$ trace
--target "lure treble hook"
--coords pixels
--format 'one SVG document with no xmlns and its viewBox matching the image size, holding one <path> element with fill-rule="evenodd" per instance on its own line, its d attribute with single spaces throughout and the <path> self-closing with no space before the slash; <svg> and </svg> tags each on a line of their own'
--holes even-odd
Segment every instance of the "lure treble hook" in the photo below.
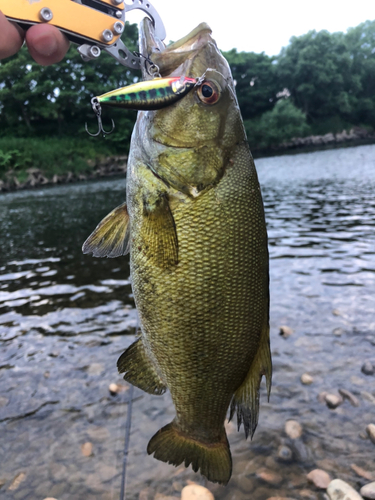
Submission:
<svg viewBox="0 0 375 500">
<path fill-rule="evenodd" d="M 97 117 L 98 123 L 98 132 L 94 134 L 89 132 L 88 127 L 86 122 L 85 127 L 85 129 L 88 134 L 93 137 L 99 136 L 101 132 L 103 137 L 110 134 L 114 131 L 115 127 L 115 123 L 114 123 L 113 119 L 111 119 L 112 123 L 112 129 L 109 131 L 105 131 L 103 127 L 101 115 L 101 106 L 99 102 L 97 97 L 93 97 L 91 101 L 92 107 Z"/>
</svg>

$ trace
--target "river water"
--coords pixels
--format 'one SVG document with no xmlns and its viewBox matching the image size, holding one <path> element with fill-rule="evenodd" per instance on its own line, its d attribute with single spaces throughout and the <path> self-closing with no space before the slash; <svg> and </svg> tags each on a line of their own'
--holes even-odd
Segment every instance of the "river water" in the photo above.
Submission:
<svg viewBox="0 0 375 500">
<path fill-rule="evenodd" d="M 259 424 L 252 442 L 246 441 L 242 430 L 238 434 L 233 424 L 227 425 L 234 463 L 233 477 L 226 488 L 208 483 L 189 469 L 172 467 L 146 455 L 148 439 L 175 416 L 169 395 L 152 396 L 135 389 L 127 477 L 127 499 L 179 498 L 181 489 L 189 480 L 208 485 L 218 500 L 265 499 L 276 495 L 297 499 L 321 499 L 323 494 L 305 480 L 308 472 L 317 467 L 352 484 L 357 490 L 367 481 L 355 473 L 350 464 L 375 472 L 375 445 L 366 437 L 365 426 L 375 422 L 375 376 L 366 376 L 360 371 L 364 361 L 375 361 L 375 145 L 261 159 L 256 162 L 264 198 L 269 235 L 271 275 L 271 343 L 274 367 L 273 386 L 269 404 L 262 386 Z M 119 499 L 129 386 L 117 375 L 116 360 L 134 338 L 137 320 L 130 284 L 127 258 L 98 260 L 81 254 L 81 245 L 103 216 L 124 201 L 125 178 L 3 194 L 0 198 L 0 492 L 2 500 L 21 499 L 95 500 Z M 324 391 L 336 394 L 339 388 L 352 392 L 359 400 L 358 408 L 346 401 L 333 411 L 317 398 Z M 295 419 L 302 425 L 302 436 L 294 439 L 285 434 L 285 421 Z M 109 383 L 122 383 L 122 391 L 113 397 L 108 390 Z M 279 335 L 280 324 L 293 328 L 293 334 L 286 339 Z M 303 385 L 299 379 L 304 372 L 314 377 L 311 385 Z M 82 444 L 91 442 L 92 454 L 86 444 L 89 456 L 82 454 Z"/>
</svg>

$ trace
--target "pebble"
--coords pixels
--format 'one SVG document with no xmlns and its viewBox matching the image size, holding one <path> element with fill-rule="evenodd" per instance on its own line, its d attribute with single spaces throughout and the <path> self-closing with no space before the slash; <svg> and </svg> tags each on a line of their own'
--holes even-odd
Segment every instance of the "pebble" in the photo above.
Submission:
<svg viewBox="0 0 375 500">
<path fill-rule="evenodd" d="M 344 330 L 341 328 L 335 328 L 333 331 L 333 333 L 334 335 L 339 337 L 340 336 L 344 333 Z"/>
<path fill-rule="evenodd" d="M 128 385 L 124 385 L 113 383 L 111 383 L 108 388 L 111 395 L 115 395 L 119 393 L 127 391 L 129 388 L 129 386 Z"/>
<path fill-rule="evenodd" d="M 48 497 L 43 500 L 58 500 L 56 498 L 52 497 Z"/>
<path fill-rule="evenodd" d="M 361 391 L 361 396 L 365 399 L 371 403 L 375 404 L 375 397 L 370 393 L 366 391 Z"/>
<path fill-rule="evenodd" d="M 284 445 L 280 445 L 278 449 L 277 455 L 280 460 L 287 461 L 291 460 L 293 455 L 292 450 L 288 447 Z"/>
<path fill-rule="evenodd" d="M 319 469 L 315 469 L 313 470 L 307 474 L 307 477 L 308 481 L 313 483 L 317 488 L 322 489 L 327 489 L 327 488 L 330 483 L 332 479 L 328 473 L 323 470 Z"/>
<path fill-rule="evenodd" d="M 280 330 L 279 334 L 284 338 L 288 338 L 291 334 L 292 336 L 293 330 L 291 328 L 285 325 L 281 326 L 280 325 Z"/>
<path fill-rule="evenodd" d="M 361 371 L 366 375 L 373 375 L 375 372 L 375 368 L 373 364 L 369 361 L 366 361 L 362 366 Z"/>
<path fill-rule="evenodd" d="M 279 474 L 270 470 L 262 469 L 256 472 L 257 477 L 270 484 L 277 485 L 281 483 L 283 479 L 283 477 Z"/>
<path fill-rule="evenodd" d="M 87 442 L 81 445 L 81 451 L 83 456 L 88 457 L 92 455 L 93 450 L 93 446 L 91 442 Z"/>
<path fill-rule="evenodd" d="M 334 309 L 333 311 L 332 309 L 332 314 L 335 316 L 340 316 L 341 314 L 341 313 L 338 309 Z"/>
<path fill-rule="evenodd" d="M 15 476 L 10 485 L 8 488 L 8 490 L 12 491 L 16 490 L 25 479 L 26 478 L 26 474 L 22 472 Z"/>
<path fill-rule="evenodd" d="M 365 485 L 361 488 L 360 493 L 364 498 L 368 499 L 375 500 L 375 482 L 372 482 Z"/>
<path fill-rule="evenodd" d="M 354 472 L 360 476 L 370 481 L 374 481 L 375 479 L 375 474 L 364 469 L 360 467 L 355 464 L 351 464 L 351 467 Z"/>
<path fill-rule="evenodd" d="M 302 427 L 298 421 L 294 420 L 287 420 L 285 424 L 285 431 L 288 436 L 292 439 L 296 439 L 302 436 Z"/>
<path fill-rule="evenodd" d="M 206 488 L 202 486 L 195 484 L 191 485 L 189 485 L 184 487 L 181 492 L 181 500 L 214 500 L 214 497 L 212 493 Z"/>
<path fill-rule="evenodd" d="M 302 384 L 307 385 L 309 385 L 313 383 L 313 377 L 307 373 L 305 373 L 301 376 L 301 380 Z"/>
<path fill-rule="evenodd" d="M 362 500 L 362 497 L 348 484 L 340 479 L 336 479 L 331 481 L 327 489 L 328 497 L 329 495 L 330 500 Z"/>
<path fill-rule="evenodd" d="M 343 400 L 341 396 L 338 396 L 334 394 L 327 394 L 325 397 L 325 401 L 328 407 L 328 408 L 333 409 L 337 408 L 338 406 L 342 404 Z"/>
<path fill-rule="evenodd" d="M 360 405 L 359 400 L 349 391 L 345 389 L 339 389 L 338 391 L 343 398 L 348 400 L 352 405 L 352 406 L 357 407 Z"/>
<path fill-rule="evenodd" d="M 370 423 L 366 428 L 366 431 L 371 441 L 375 444 L 375 424 Z"/>
</svg>

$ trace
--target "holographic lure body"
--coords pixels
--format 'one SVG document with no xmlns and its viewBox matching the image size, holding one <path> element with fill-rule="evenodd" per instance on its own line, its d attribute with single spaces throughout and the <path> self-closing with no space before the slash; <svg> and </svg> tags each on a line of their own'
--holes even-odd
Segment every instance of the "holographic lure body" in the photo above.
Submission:
<svg viewBox="0 0 375 500">
<path fill-rule="evenodd" d="M 109 92 L 96 98 L 101 105 L 119 107 L 127 109 L 144 110 L 154 110 L 166 107 L 176 102 L 186 95 L 196 84 L 196 79 L 183 77 L 171 77 L 167 78 L 155 78 L 151 80 L 143 81 L 118 89 Z"/>
</svg>

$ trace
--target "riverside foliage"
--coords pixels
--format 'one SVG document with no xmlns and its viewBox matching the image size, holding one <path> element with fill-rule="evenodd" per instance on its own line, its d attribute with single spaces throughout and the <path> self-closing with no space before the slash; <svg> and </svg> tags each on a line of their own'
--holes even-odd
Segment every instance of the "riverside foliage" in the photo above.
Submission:
<svg viewBox="0 0 375 500">
<path fill-rule="evenodd" d="M 375 21 L 367 21 L 345 32 L 311 31 L 299 37 L 292 37 L 287 47 L 283 48 L 278 56 L 271 57 L 263 53 L 229 51 L 224 53 L 231 67 L 238 97 L 250 145 L 253 150 L 276 146 L 295 137 L 317 134 L 334 133 L 357 126 L 373 131 L 375 126 Z M 136 115 L 134 111 L 110 109 L 103 112 L 104 124 L 110 117 L 115 119 L 117 132 L 102 141 L 87 137 L 84 128 L 85 121 L 93 131 L 97 124 L 90 105 L 91 97 L 134 82 L 140 76 L 115 62 L 109 55 L 103 54 L 97 61 L 83 62 L 75 47 L 71 47 L 62 63 L 47 67 L 38 66 L 24 48 L 16 55 L 0 62 L 0 176 L 10 168 L 17 170 L 30 167 L 30 160 L 44 165 L 43 153 L 45 149 L 55 149 L 53 164 L 49 164 L 49 171 L 64 169 L 67 143 L 71 140 L 72 146 L 82 142 L 78 155 L 82 160 L 92 156 L 94 147 L 97 155 L 122 153 L 127 151 Z M 138 34 L 137 26 L 128 24 L 124 41 L 129 48 L 136 50 Z M 37 158 L 35 151 L 40 151 L 40 163 Z M 48 138 L 48 146 L 41 145 Z M 74 159 L 74 150 L 69 155 Z"/>
</svg>

